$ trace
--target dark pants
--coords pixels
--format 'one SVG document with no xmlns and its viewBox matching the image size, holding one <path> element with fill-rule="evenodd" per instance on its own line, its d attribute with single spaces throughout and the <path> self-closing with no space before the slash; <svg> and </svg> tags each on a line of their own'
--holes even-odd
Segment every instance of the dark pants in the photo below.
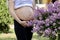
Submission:
<svg viewBox="0 0 60 40">
<path fill-rule="evenodd" d="M 15 28 L 14 26 L 16 36 L 17 38 L 17 40 L 31 40 L 32 38 L 32 33 L 33 35 L 32 31 L 31 33 L 32 27 L 27 27 L 25 28 L 21 25 L 15 20 L 14 19 L 14 24 Z"/>
</svg>

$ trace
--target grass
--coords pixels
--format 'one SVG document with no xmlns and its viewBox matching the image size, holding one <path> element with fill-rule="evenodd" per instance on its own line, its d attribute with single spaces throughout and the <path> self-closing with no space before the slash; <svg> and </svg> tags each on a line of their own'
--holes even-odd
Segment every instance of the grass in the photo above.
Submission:
<svg viewBox="0 0 60 40">
<path fill-rule="evenodd" d="M 32 40 L 48 40 L 48 38 L 44 37 L 40 36 L 42 37 L 37 36 L 36 32 L 35 34 L 34 32 Z"/>
<path fill-rule="evenodd" d="M 0 40 L 16 40 L 16 37 L 14 33 L 10 33 L 6 34 L 2 33 L 1 35 L 0 33 Z"/>
<path fill-rule="evenodd" d="M 6 34 L 2 33 L 4 34 L 0 34 L 0 40 L 16 40 L 16 37 L 14 33 L 10 33 Z M 38 39 L 38 36 L 37 35 L 33 35 L 33 36 L 32 40 L 48 40 L 47 38 L 40 37 L 40 39 Z"/>
<path fill-rule="evenodd" d="M 1 33 L 0 36 L 0 40 L 16 40 L 16 37 L 14 32 L 12 28 L 11 31 L 10 29 L 11 33 L 5 34 L 6 33 Z"/>
<path fill-rule="evenodd" d="M 0 34 L 0 40 L 16 40 L 16 36 L 15 36 L 14 30 L 12 29 L 10 31 L 12 31 L 12 33 L 8 33 L 8 34 L 2 33 L 2 34 Z M 37 34 L 35 33 L 33 34 L 32 40 L 48 40 L 47 38 L 44 37 L 40 37 L 38 38 Z M 40 38 L 40 39 L 39 39 Z"/>
</svg>

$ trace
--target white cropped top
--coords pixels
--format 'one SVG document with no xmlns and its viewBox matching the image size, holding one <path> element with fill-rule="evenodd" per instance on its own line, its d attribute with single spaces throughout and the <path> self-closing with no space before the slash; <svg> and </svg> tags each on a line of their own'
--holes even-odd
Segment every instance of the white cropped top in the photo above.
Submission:
<svg viewBox="0 0 60 40">
<path fill-rule="evenodd" d="M 14 5 L 15 9 L 23 6 L 31 6 L 32 8 L 32 4 L 33 0 L 14 0 L 15 7 Z"/>
</svg>

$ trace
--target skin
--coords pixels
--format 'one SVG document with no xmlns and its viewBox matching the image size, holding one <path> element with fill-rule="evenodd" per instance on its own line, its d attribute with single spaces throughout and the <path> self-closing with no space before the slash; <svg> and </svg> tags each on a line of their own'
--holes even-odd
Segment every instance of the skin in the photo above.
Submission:
<svg viewBox="0 0 60 40">
<path fill-rule="evenodd" d="M 14 0 L 8 0 L 8 4 L 10 15 L 20 24 L 25 27 L 28 26 L 27 23 L 28 20 L 32 20 L 33 19 L 33 15 L 34 11 L 33 9 L 35 8 L 35 0 L 33 0 L 33 4 L 32 2 L 33 7 L 32 8 L 30 7 L 25 6 L 17 9 L 14 8 Z M 23 21 L 19 20 L 21 19 L 25 21 Z M 23 11 L 24 11 L 24 12 L 23 13 Z"/>
<path fill-rule="evenodd" d="M 32 20 L 33 19 L 33 15 L 34 13 L 32 8 L 30 7 L 25 7 L 27 6 L 20 8 L 19 8 L 15 10 L 16 15 L 20 18 L 18 19 L 26 20 L 24 21 Z"/>
</svg>

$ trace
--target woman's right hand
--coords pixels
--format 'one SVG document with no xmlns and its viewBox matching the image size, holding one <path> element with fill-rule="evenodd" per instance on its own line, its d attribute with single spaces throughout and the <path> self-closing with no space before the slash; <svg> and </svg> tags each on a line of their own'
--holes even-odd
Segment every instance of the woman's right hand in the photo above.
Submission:
<svg viewBox="0 0 60 40">
<path fill-rule="evenodd" d="M 28 25 L 27 21 L 21 21 L 20 23 L 23 27 L 27 27 Z"/>
</svg>

